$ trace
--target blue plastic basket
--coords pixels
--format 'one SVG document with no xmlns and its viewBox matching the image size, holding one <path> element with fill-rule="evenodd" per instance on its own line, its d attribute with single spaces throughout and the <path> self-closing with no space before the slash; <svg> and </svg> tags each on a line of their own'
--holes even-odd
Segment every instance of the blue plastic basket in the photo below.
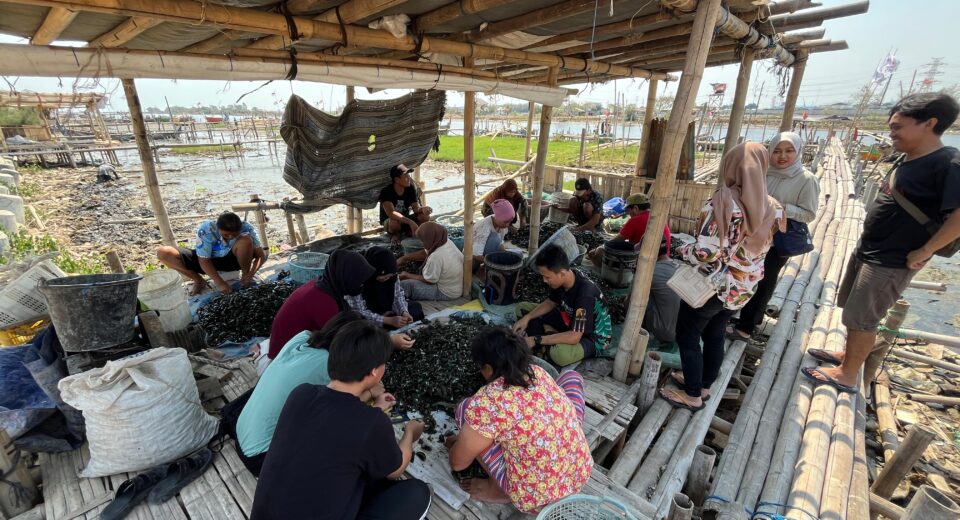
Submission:
<svg viewBox="0 0 960 520">
<path fill-rule="evenodd" d="M 325 253 L 309 252 L 291 254 L 288 264 L 288 269 L 290 273 L 290 280 L 295 283 L 300 284 L 304 284 L 322 278 L 329 255 Z"/>
<path fill-rule="evenodd" d="M 544 508 L 537 517 L 537 520 L 637 520 L 630 512 L 625 505 L 611 498 L 586 495 L 573 495 L 556 502 Z"/>
</svg>

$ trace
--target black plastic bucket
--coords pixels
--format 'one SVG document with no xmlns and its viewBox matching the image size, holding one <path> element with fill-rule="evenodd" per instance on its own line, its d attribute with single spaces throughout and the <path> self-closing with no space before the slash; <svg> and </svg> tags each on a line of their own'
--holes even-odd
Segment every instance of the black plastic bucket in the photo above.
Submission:
<svg viewBox="0 0 960 520">
<path fill-rule="evenodd" d="M 604 253 L 601 271 L 601 277 L 610 284 L 615 287 L 626 287 L 631 285 L 638 262 L 638 253 L 634 250 L 634 245 L 626 241 L 620 240 L 606 242 L 603 246 Z"/>
<path fill-rule="evenodd" d="M 71 276 L 40 281 L 39 288 L 46 298 L 50 316 L 64 350 L 72 352 L 92 351 L 112 347 L 132 340 L 135 334 L 134 319 L 137 309 L 137 290 L 141 275 L 125 273 Z"/>
<path fill-rule="evenodd" d="M 515 301 L 519 275 L 523 262 L 523 258 L 521 254 L 509 251 L 503 251 L 487 254 L 484 258 L 486 269 L 485 299 L 488 304 L 497 305 L 510 305 Z"/>
</svg>

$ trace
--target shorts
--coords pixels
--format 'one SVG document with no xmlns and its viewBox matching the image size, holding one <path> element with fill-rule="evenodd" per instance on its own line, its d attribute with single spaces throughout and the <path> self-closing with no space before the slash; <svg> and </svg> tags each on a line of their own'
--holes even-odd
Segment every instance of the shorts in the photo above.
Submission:
<svg viewBox="0 0 960 520">
<path fill-rule="evenodd" d="M 896 268 L 880 266 L 863 262 L 854 254 L 849 260 L 837 296 L 837 303 L 843 309 L 842 323 L 848 330 L 875 332 L 888 311 L 900 297 L 918 271 L 905 268 Z"/>
<path fill-rule="evenodd" d="M 401 224 L 401 229 L 400 233 L 409 236 L 414 236 L 409 225 L 405 223 Z M 381 223 L 383 227 L 386 233 L 388 229 L 388 224 L 391 219 L 387 218 Z"/>
<path fill-rule="evenodd" d="M 231 250 L 225 257 L 215 257 L 211 259 L 215 268 L 219 272 L 241 271 L 241 267 L 237 258 Z M 177 247 L 183 262 L 186 268 L 199 274 L 205 274 L 195 249 L 189 249 L 181 247 Z"/>
</svg>

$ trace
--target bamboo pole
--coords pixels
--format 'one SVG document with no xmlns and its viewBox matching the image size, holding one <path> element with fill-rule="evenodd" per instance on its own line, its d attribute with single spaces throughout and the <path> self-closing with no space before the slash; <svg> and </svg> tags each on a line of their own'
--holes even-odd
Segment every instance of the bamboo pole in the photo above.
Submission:
<svg viewBox="0 0 960 520">
<path fill-rule="evenodd" d="M 631 301 L 614 363 L 614 378 L 625 382 L 644 314 L 647 306 L 654 268 L 657 259 L 664 227 L 667 223 L 675 186 L 678 164 L 689 120 L 702 77 L 720 7 L 720 0 L 704 0 L 697 9 L 688 49 L 689 60 L 683 71 L 667 127 L 664 149 L 661 154 L 657 178 L 652 191 L 651 204 L 652 208 L 647 232 L 643 238 L 638 261 L 637 275 L 634 279 L 630 297 Z"/>
<path fill-rule="evenodd" d="M 298 236 L 296 231 L 293 217 L 290 212 L 284 211 L 284 215 L 286 222 L 289 239 L 288 239 L 291 246 L 295 246 L 299 244 Z"/>
<path fill-rule="evenodd" d="M 908 287 L 917 289 L 934 291 L 939 292 L 945 292 L 947 289 L 947 285 L 944 283 L 935 282 L 921 281 L 914 280 L 909 283 Z"/>
<path fill-rule="evenodd" d="M 864 364 L 863 370 L 867 381 L 875 379 L 879 372 L 880 368 L 899 335 L 899 330 L 905 319 L 910 307 L 910 303 L 903 299 L 899 299 L 888 311 L 884 323 L 884 329 L 878 336 L 873 349 Z"/>
<path fill-rule="evenodd" d="M 541 116 L 539 128 L 538 143 L 534 167 L 532 173 L 532 181 L 533 201 L 531 206 L 530 225 L 530 233 L 528 251 L 531 255 L 538 249 L 541 219 L 542 194 L 545 168 L 549 145 L 553 106 L 543 105 L 541 109 Z M 559 71 L 558 67 L 550 67 L 547 85 L 556 86 Z"/>
<path fill-rule="evenodd" d="M 886 518 L 892 520 L 900 520 L 905 512 L 905 509 L 893 503 L 874 494 L 870 493 L 869 496 L 869 512 L 871 516 L 882 515 Z M 862 516 L 856 518 L 867 518 Z"/>
<path fill-rule="evenodd" d="M 116 273 L 120 274 L 125 272 L 124 268 L 119 256 L 115 250 L 108 250 L 105 255 L 109 266 L 112 273 Z"/>
<path fill-rule="evenodd" d="M 529 162 L 531 158 L 532 130 L 533 130 L 533 123 L 535 108 L 535 103 L 531 101 L 528 104 L 528 113 L 526 130 L 524 160 Z"/>
<path fill-rule="evenodd" d="M 585 159 L 586 145 L 586 141 L 587 129 L 583 127 L 581 130 L 579 152 L 577 166 L 579 168 L 583 168 Z"/>
<path fill-rule="evenodd" d="M 60 35 L 72 22 L 80 13 L 76 10 L 68 9 L 64 7 L 52 6 L 41 25 L 34 34 L 31 39 L 31 45 L 48 45 L 57 40 Z"/>
<path fill-rule="evenodd" d="M 357 208 L 354 208 L 353 204 L 347 203 L 346 205 L 346 233 L 351 234 L 362 232 L 362 220 L 358 221 L 357 214 Z M 346 100 L 346 105 L 348 105 L 355 101 L 355 87 L 347 85 L 345 94 Z"/>
<path fill-rule="evenodd" d="M 658 386 L 660 369 L 662 360 L 659 354 L 655 352 L 648 352 L 644 360 L 641 377 L 643 384 L 638 396 L 637 403 L 637 413 L 639 417 L 644 417 L 655 399 Z"/>
<path fill-rule="evenodd" d="M 901 349 L 893 349 L 892 355 L 900 358 L 925 364 L 930 366 L 940 368 L 960 375 L 960 365 L 932 358 Z"/>
<path fill-rule="evenodd" d="M 790 82 L 784 106 L 780 129 L 781 132 L 791 131 L 793 125 L 793 121 L 795 109 L 808 57 L 807 51 L 798 51 L 797 55 L 797 59 L 794 64 Z"/>
<path fill-rule="evenodd" d="M 850 494 L 847 505 L 846 518 L 868 518 L 870 506 L 869 475 L 869 470 L 867 466 L 865 429 L 866 425 L 866 399 L 858 398 L 854 429 L 854 439 L 855 447 L 850 487 Z"/>
<path fill-rule="evenodd" d="M 295 216 L 297 223 L 300 235 L 300 240 L 302 244 L 307 244 L 311 241 L 310 237 L 309 230 L 306 224 L 304 215 L 298 212 Z"/>
<path fill-rule="evenodd" d="M 878 431 L 883 449 L 884 460 L 889 462 L 899 446 L 898 430 L 891 402 L 890 391 L 886 377 L 883 376 L 874 383 L 873 393 L 874 407 L 878 422 Z"/>
<path fill-rule="evenodd" d="M 820 510 L 820 520 L 844 520 L 847 516 L 851 486 L 851 479 L 855 454 L 855 433 L 854 426 L 856 414 L 855 409 L 861 397 L 856 394 L 844 393 L 838 397 L 837 411 L 831 436 L 831 443 L 825 471 L 826 478 L 823 485 L 823 498 Z"/>
<path fill-rule="evenodd" d="M 411 36 L 396 38 L 386 31 L 369 29 L 365 27 L 317 21 L 297 16 L 288 17 L 278 13 L 184 0 L 11 0 L 11 3 L 67 8 L 71 10 L 130 16 L 141 16 L 178 23 L 201 24 L 273 35 L 288 35 L 290 30 L 289 21 L 293 22 L 304 40 L 348 41 L 352 46 L 380 48 L 403 51 L 432 52 L 479 59 L 501 60 L 512 63 L 526 63 L 632 77 L 667 79 L 668 75 L 649 71 L 576 58 L 564 58 L 554 55 L 452 41 L 426 36 L 418 39 Z"/>
<path fill-rule="evenodd" d="M 752 49 L 744 48 L 736 83 L 736 88 L 731 110 L 729 117 L 726 136 L 724 146 L 724 154 L 738 143 L 745 108 L 747 93 L 749 86 L 754 59 L 754 53 Z"/>
<path fill-rule="evenodd" d="M 644 415 L 634 432 L 627 441 L 625 447 L 611 467 L 608 476 L 612 481 L 625 486 L 637 470 L 639 463 L 672 410 L 671 405 L 662 399 L 657 399 L 650 407 Z"/>
<path fill-rule="evenodd" d="M 130 112 L 133 130 L 143 170 L 144 182 L 160 232 L 163 245 L 175 247 L 176 243 L 163 200 L 157 177 L 155 165 L 147 137 L 147 130 L 144 121 L 140 102 L 134 80 L 130 79 L 121 79 L 125 95 Z"/>
<path fill-rule="evenodd" d="M 926 341 L 944 346 L 956 352 L 960 352 L 960 337 L 952 336 L 905 328 L 899 329 L 900 337 L 910 339 L 921 340 Z"/>
<path fill-rule="evenodd" d="M 660 476 L 660 471 L 670 460 L 684 432 L 687 428 L 692 415 L 691 411 L 684 409 L 677 409 L 672 415 L 647 456 L 643 460 L 632 480 L 629 482 L 628 489 L 646 499 L 658 496 L 653 494 Z"/>
<path fill-rule="evenodd" d="M 646 171 L 644 167 L 646 152 L 650 142 L 651 123 L 655 112 L 658 81 L 654 79 L 650 79 L 648 84 L 646 104 L 644 112 L 643 124 L 634 173 L 638 176 L 644 175 Z"/>
<path fill-rule="evenodd" d="M 702 506 L 708 490 L 710 486 L 710 478 L 717 455 L 713 449 L 705 445 L 699 445 L 694 454 L 693 459 L 684 489 L 684 493 L 688 496 L 695 506 Z"/>
<path fill-rule="evenodd" d="M 667 516 L 667 520 L 691 520 L 693 517 L 693 513 L 694 503 L 685 495 L 681 493 L 677 493 L 672 498 L 669 512 Z"/>
<path fill-rule="evenodd" d="M 649 342 L 649 333 L 645 330 L 641 328 L 639 332 L 639 335 L 633 351 L 634 357 L 631 359 L 628 371 L 629 376 L 636 377 L 640 376 L 646 357 L 645 355 L 647 346 Z"/>
<path fill-rule="evenodd" d="M 531 159 L 524 163 L 516 162 L 520 166 L 517 171 L 512 174 L 501 181 L 501 183 L 507 180 L 516 179 L 525 173 L 527 169 L 534 165 L 537 155 L 535 154 Z M 474 211 L 479 208 L 483 203 L 486 197 L 496 189 L 499 185 L 499 184 L 484 193 L 473 202 Z M 497 164 L 502 163 L 512 164 L 512 161 L 491 157 L 487 159 Z M 468 206 L 464 203 L 464 208 L 453 213 L 453 216 L 460 216 L 464 214 Z"/>
<path fill-rule="evenodd" d="M 883 498 L 890 498 L 903 479 L 921 457 L 929 444 L 936 436 L 936 432 L 928 426 L 918 423 L 911 427 L 904 440 L 897 449 L 892 458 L 887 461 L 871 487 L 871 492 Z"/>
<path fill-rule="evenodd" d="M 902 520 L 952 520 L 960 517 L 960 506 L 939 490 L 928 485 L 922 485 L 910 502 L 901 517 Z"/>
<path fill-rule="evenodd" d="M 593 0 L 565 0 L 567 1 L 551 5 L 504 20 L 491 22 L 483 25 L 478 29 L 470 32 L 466 38 L 471 41 L 483 41 L 512 32 L 524 30 L 534 26 L 544 25 L 589 11 L 593 11 L 596 5 Z"/>
<path fill-rule="evenodd" d="M 692 455 L 696 449 L 703 441 L 709 428 L 711 421 L 722 399 L 719 398 L 729 383 L 734 371 L 742 356 L 746 343 L 742 341 L 734 341 L 728 347 L 716 381 L 711 386 L 711 395 L 717 397 L 705 403 L 705 407 L 694 415 L 690 421 L 658 483 L 653 496 L 657 498 L 655 505 L 662 515 L 669 509 L 669 497 L 681 489 L 687 476 L 692 460 Z"/>
<path fill-rule="evenodd" d="M 423 31 L 434 28 L 461 17 L 475 14 L 513 2 L 515 0 L 456 0 L 419 16 L 415 19 L 415 26 L 419 31 Z"/>
<path fill-rule="evenodd" d="M 144 17 L 135 16 L 129 18 L 117 26 L 87 43 L 89 47 L 118 47 L 126 43 L 139 35 L 145 31 L 160 24 L 160 21 Z"/>
<path fill-rule="evenodd" d="M 464 99 L 464 193 L 463 207 L 466 211 L 463 216 L 464 237 L 463 258 L 463 295 L 470 300 L 472 292 L 473 256 L 477 254 L 483 254 L 483 251 L 473 251 L 473 240 L 475 184 L 474 163 L 474 147 L 475 103 L 475 92 L 464 92 Z M 464 60 L 464 65 L 471 68 L 474 64 L 474 59 L 471 57 Z"/>
<path fill-rule="evenodd" d="M 913 402 L 917 402 L 950 406 L 956 406 L 960 405 L 960 397 L 955 397 L 938 395 L 934 395 L 915 393 L 906 394 L 908 399 Z"/>
</svg>

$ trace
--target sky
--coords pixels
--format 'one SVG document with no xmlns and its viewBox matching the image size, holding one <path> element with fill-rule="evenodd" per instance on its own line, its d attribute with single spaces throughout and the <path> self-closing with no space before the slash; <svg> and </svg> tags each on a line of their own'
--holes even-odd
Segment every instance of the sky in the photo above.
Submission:
<svg viewBox="0 0 960 520">
<path fill-rule="evenodd" d="M 850 48 L 845 51 L 813 54 L 808 61 L 798 103 L 802 107 L 850 101 L 859 89 L 869 81 L 877 64 L 892 50 L 902 62 L 891 81 L 886 101 L 891 101 L 908 88 L 915 70 L 919 82 L 925 65 L 938 56 L 945 59 L 936 88 L 960 83 L 960 56 L 948 50 L 960 48 L 960 32 L 955 24 L 960 14 L 960 0 L 871 0 L 868 13 L 824 22 L 827 38 L 847 40 Z M 165 98 L 171 105 L 194 106 L 199 103 L 220 105 L 233 104 L 246 93 L 242 101 L 252 107 L 280 110 L 290 94 L 294 93 L 323 109 L 332 111 L 345 104 L 344 86 L 293 81 L 275 81 L 261 88 L 264 82 L 180 81 L 143 79 L 136 82 L 143 107 L 165 107 Z M 89 80 L 70 78 L 35 78 L 3 76 L 8 85 L 0 85 L 1 90 L 13 85 L 19 91 L 69 92 L 75 89 L 111 93 L 110 108 L 127 111 L 118 80 L 102 80 L 96 85 Z M 571 100 L 610 103 L 623 94 L 627 103 L 645 104 L 646 80 L 625 79 L 598 85 L 570 85 L 582 91 Z M 760 108 L 772 107 L 782 103 L 771 60 L 755 62 L 747 103 L 756 102 L 760 93 Z M 731 103 L 739 65 L 734 64 L 706 69 L 698 96 L 698 103 L 706 101 L 711 91 L 710 83 L 728 83 L 725 105 Z M 403 90 L 388 90 L 372 94 L 358 87 L 357 98 L 364 99 L 394 97 L 404 94 Z M 660 95 L 673 95 L 676 91 L 676 82 L 661 83 Z M 450 92 L 447 101 L 452 106 L 463 106 L 463 94 Z M 823 5 L 841 5 L 852 0 L 822 0 Z M 23 41 L 0 35 L 0 43 Z M 503 96 L 494 101 L 504 103 L 517 101 Z"/>
</svg>

